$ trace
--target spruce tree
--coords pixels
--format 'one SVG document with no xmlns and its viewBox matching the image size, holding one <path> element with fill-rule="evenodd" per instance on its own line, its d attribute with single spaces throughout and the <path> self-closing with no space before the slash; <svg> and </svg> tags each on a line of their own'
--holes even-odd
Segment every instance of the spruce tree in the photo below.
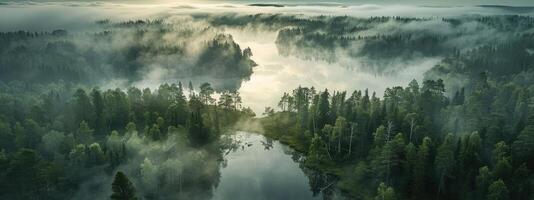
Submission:
<svg viewBox="0 0 534 200">
<path fill-rule="evenodd" d="M 486 197 L 486 199 L 491 200 L 505 200 L 509 199 L 509 193 L 508 189 L 503 181 L 503 180 L 500 179 L 494 182 L 489 186 L 488 193 Z"/>
<path fill-rule="evenodd" d="M 136 200 L 138 199 L 135 194 L 135 189 L 133 185 L 130 181 L 125 174 L 120 171 L 118 171 L 115 176 L 114 180 L 112 184 L 112 192 L 111 199 L 114 200 Z"/>
</svg>

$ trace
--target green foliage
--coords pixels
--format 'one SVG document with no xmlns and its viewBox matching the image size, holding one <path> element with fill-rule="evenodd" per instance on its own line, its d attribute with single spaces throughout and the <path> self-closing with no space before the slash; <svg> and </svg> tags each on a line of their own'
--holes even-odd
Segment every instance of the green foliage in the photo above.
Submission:
<svg viewBox="0 0 534 200">
<path fill-rule="evenodd" d="M 135 188 L 125 174 L 120 171 L 118 171 L 115 176 L 114 180 L 112 184 L 112 192 L 113 192 L 110 198 L 113 200 L 135 200 L 139 199 L 136 196 L 135 192 Z"/>
<path fill-rule="evenodd" d="M 519 134 L 516 140 L 512 144 L 512 148 L 514 160 L 519 163 L 526 162 L 529 167 L 534 167 L 534 116 L 531 116 L 528 121 L 527 125 Z"/>
<path fill-rule="evenodd" d="M 454 155 L 455 143 L 454 139 L 452 135 L 447 135 L 447 136 L 441 145 L 437 148 L 437 154 L 435 160 L 435 168 L 439 184 L 438 189 L 438 196 L 441 191 L 445 189 L 447 179 L 452 176 L 453 171 L 455 166 L 455 159 Z"/>
<path fill-rule="evenodd" d="M 374 199 L 377 200 L 393 200 L 397 199 L 395 195 L 394 189 L 388 186 L 382 182 L 378 187 L 377 192 L 377 194 Z"/>
<path fill-rule="evenodd" d="M 160 127 L 156 124 L 154 124 L 149 130 L 148 135 L 147 133 L 147 137 L 153 140 L 160 140 L 161 136 L 161 134 Z"/>
<path fill-rule="evenodd" d="M 82 121 L 79 126 L 78 130 L 76 134 L 76 138 L 78 143 L 87 144 L 89 144 L 93 142 L 93 131 L 85 121 Z"/>
<path fill-rule="evenodd" d="M 211 80 L 218 80 L 223 79 L 216 88 L 222 90 L 237 90 L 243 80 L 248 80 L 256 63 L 251 60 L 252 53 L 250 48 L 241 48 L 230 35 L 220 34 L 216 31 L 207 31 L 203 28 L 187 25 L 176 26 L 176 22 L 171 20 L 166 23 L 159 19 L 157 24 L 150 20 L 139 20 L 118 23 L 108 22 L 104 24 L 97 24 L 88 30 L 71 32 L 64 30 L 30 32 L 24 31 L 0 32 L 0 80 L 7 81 L 21 81 L 31 83 L 50 83 L 60 80 L 71 83 L 93 84 L 109 80 L 124 79 L 130 82 L 142 80 L 147 71 L 151 71 L 153 66 L 157 66 L 166 71 L 168 79 L 202 77 Z M 96 123 L 95 130 L 100 131 L 103 113 L 78 112 L 91 107 L 82 107 L 88 103 L 88 96 L 80 91 L 79 97 L 73 107 L 78 115 L 75 119 L 75 125 L 84 120 L 92 126 Z M 92 93 L 90 98 L 98 102 L 101 96 L 97 93 Z M 197 59 L 189 59 L 192 54 L 191 47 L 200 49 L 194 55 Z M 93 105 L 101 112 L 101 103 Z M 111 43 L 119 40 L 124 42 L 118 43 Z M 181 67 L 175 67 L 178 62 Z"/>
<path fill-rule="evenodd" d="M 126 92 L 120 89 L 112 89 L 101 91 L 95 87 L 88 96 L 85 89 L 76 88 L 60 82 L 49 85 L 34 85 L 30 84 L 25 87 L 5 86 L 0 83 L 0 96 L 10 95 L 19 99 L 39 99 L 42 94 L 46 94 L 43 101 L 28 101 L 28 105 L 19 105 L 20 111 L 16 117 L 4 117 L 8 113 L 5 106 L 0 106 L 0 186 L 0 199 L 68 199 L 73 197 L 75 192 L 81 189 L 82 183 L 93 179 L 95 174 L 106 173 L 117 170 L 117 167 L 131 164 L 138 155 L 146 153 L 142 147 L 150 147 L 170 144 L 174 144 L 177 152 L 199 151 L 199 148 L 218 162 L 184 167 L 190 169 L 200 166 L 218 167 L 219 158 L 218 139 L 221 134 L 242 119 L 248 119 L 254 116 L 249 108 L 240 108 L 239 104 L 234 104 L 227 110 L 211 104 L 205 104 L 195 99 L 186 99 L 180 84 L 164 84 L 154 91 L 129 88 Z M 215 174 L 211 171 L 209 175 L 197 174 L 181 178 L 188 186 L 203 189 L 213 187 L 205 183 L 214 183 Z M 45 113 L 36 115 L 32 107 L 47 108 Z M 240 98 L 238 92 L 232 92 L 232 98 L 240 103 Z M 165 190 L 177 185 L 177 180 L 165 186 Z M 158 177 L 168 177 L 161 173 Z M 199 176 L 205 181 L 201 184 Z M 145 128 L 146 132 L 137 133 Z M 29 192 L 20 193 L 21 189 Z M 147 190 L 142 190 L 143 196 Z M 188 141 L 186 135 L 191 136 Z M 214 145 L 205 147 L 209 143 Z"/>
<path fill-rule="evenodd" d="M 476 195 L 477 199 L 481 199 L 487 194 L 488 188 L 490 184 L 492 179 L 493 179 L 493 175 L 487 166 L 485 166 L 480 168 L 478 174 L 476 178 Z"/>
<path fill-rule="evenodd" d="M 329 159 L 326 155 L 328 154 L 327 150 L 326 145 L 320 138 L 317 134 L 312 140 L 310 145 L 310 149 L 308 151 L 308 156 L 306 162 L 311 166 L 315 165 L 319 165 L 323 162 L 324 162 L 328 159 Z"/>
<path fill-rule="evenodd" d="M 256 66 L 257 64 L 249 58 L 252 56 L 251 50 L 248 48 L 242 51 L 239 45 L 233 41 L 232 35 L 219 34 L 214 37 L 214 39 L 208 42 L 206 50 L 199 55 L 199 59 L 194 68 L 192 67 L 193 75 L 212 75 L 218 78 L 222 78 L 243 77 L 244 79 L 248 79 L 252 73 L 252 67 Z M 239 88 L 241 83 L 239 82 L 234 85 L 223 85 L 222 88 L 228 90 Z"/>
<path fill-rule="evenodd" d="M 412 81 L 407 88 L 395 87 L 386 89 L 383 99 L 368 95 L 368 91 L 354 91 L 350 97 L 345 97 L 346 92 L 320 92 L 311 98 L 302 98 L 305 87 L 300 87 L 294 90 L 293 94 L 285 93 L 280 101 L 282 112 L 272 112 L 262 121 L 268 136 L 274 136 L 307 153 L 309 158 L 305 164 L 309 166 L 333 173 L 341 177 L 340 186 L 355 196 L 367 196 L 372 193 L 368 189 L 359 187 L 357 180 L 365 179 L 376 187 L 381 181 L 399 190 L 398 198 L 426 199 L 431 198 L 484 199 L 488 192 L 488 188 L 495 179 L 499 179 L 519 194 L 510 194 L 516 197 L 531 197 L 526 190 L 531 184 L 527 182 L 532 176 L 531 150 L 533 146 L 530 141 L 532 120 L 525 117 L 532 111 L 522 112 L 527 99 L 528 84 L 522 84 L 521 95 L 506 100 L 508 86 L 497 86 L 492 78 L 483 73 L 478 75 L 478 80 L 474 86 L 459 92 L 453 100 L 447 97 L 444 80 L 425 80 L 420 88 L 417 81 Z M 354 168 L 359 165 L 358 171 L 365 171 L 359 163 L 368 163 L 372 176 L 368 177 L 347 172 L 346 168 Z M 504 101 L 511 101 L 506 103 L 510 109 L 501 109 Z M 515 173 L 522 173 L 524 178 L 516 178 Z M 296 99 L 304 99 L 296 105 Z M 309 135 L 305 133 L 316 133 L 313 137 Z M 357 153 L 349 154 L 354 149 Z M 326 160 L 330 163 L 319 162 Z"/>
<path fill-rule="evenodd" d="M 491 200 L 506 200 L 510 199 L 509 196 L 509 192 L 507 187 L 503 181 L 503 180 L 500 179 L 494 182 L 489 186 L 488 193 L 486 197 L 486 199 Z"/>
<path fill-rule="evenodd" d="M 192 19 L 203 19 L 214 28 L 268 25 L 264 28 L 278 32 L 276 44 L 281 55 L 337 62 L 341 51 L 344 59 L 365 60 L 362 68 L 378 73 L 396 71 L 381 66 L 396 66 L 387 63 L 428 56 L 444 58 L 427 73 L 421 85 L 415 79 L 405 87 L 397 86 L 385 89 L 383 99 L 367 90 L 348 92 L 331 90 L 317 91 L 312 87 L 299 87 L 284 94 L 279 102 L 280 112 L 266 108 L 267 117 L 259 119 L 267 136 L 277 139 L 306 154 L 304 165 L 338 176 L 343 190 L 360 199 L 532 199 L 534 163 L 534 115 L 531 107 L 534 75 L 532 68 L 534 43 L 531 31 L 534 24 L 533 18 L 526 16 L 475 16 L 456 18 L 424 18 L 378 17 L 363 18 L 318 16 L 305 18 L 296 15 L 255 15 L 193 16 Z M 249 78 L 255 65 L 250 48 L 241 49 L 231 35 L 219 34 L 211 29 L 181 27 L 161 21 L 140 20 L 120 23 L 98 22 L 97 33 L 73 34 L 62 30 L 34 33 L 22 31 L 0 33 L 0 80 L 0 115 L 0 199 L 67 199 L 97 172 L 109 174 L 144 151 L 126 145 L 147 144 L 159 147 L 168 143 L 177 144 L 171 148 L 191 148 L 182 155 L 190 162 L 184 163 L 174 160 L 159 164 L 160 159 L 145 159 L 138 170 L 142 177 L 132 181 L 164 190 L 177 183 L 181 196 L 183 181 L 189 187 L 200 185 L 213 189 L 212 170 L 191 170 L 206 166 L 220 166 L 220 150 L 216 143 L 220 135 L 240 120 L 253 117 L 254 113 L 248 108 L 243 108 L 238 88 L 242 81 Z M 87 89 L 90 85 L 111 79 L 124 79 L 129 83 L 140 80 L 151 66 L 162 66 L 168 79 L 205 77 L 226 80 L 215 85 L 203 83 L 197 92 L 189 81 L 187 98 L 182 83 L 161 85 L 155 89 Z M 117 172 L 112 188 L 112 199 L 136 199 L 133 185 L 122 172 Z M 461 29 L 474 25 L 495 35 L 482 40 L 467 40 Z M 452 30 L 444 33 L 417 28 L 435 22 Z M 413 27 L 386 34 L 371 30 L 392 25 Z M 147 198 L 162 198 L 158 192 L 139 194 Z M 119 46 L 107 45 L 112 41 L 123 41 L 128 40 Z M 181 42 L 168 42 L 168 38 L 182 38 Z M 456 47 L 457 41 L 466 42 L 465 47 Z M 198 47 L 194 55 L 189 51 L 192 46 Z M 172 169 L 170 174 L 163 174 L 168 169 Z"/>
<path fill-rule="evenodd" d="M 337 138 L 337 153 L 340 154 L 341 152 L 341 139 L 344 135 L 346 131 L 347 126 L 346 123 L 346 119 L 342 117 L 338 117 L 336 120 L 335 125 L 332 131 L 332 138 Z"/>
<path fill-rule="evenodd" d="M 210 130 L 206 127 L 204 125 L 204 120 L 200 112 L 198 110 L 197 112 L 193 112 L 191 115 L 189 127 L 189 139 L 193 145 L 201 146 L 206 144 L 211 141 L 210 140 Z"/>
<path fill-rule="evenodd" d="M 417 154 L 417 160 L 414 168 L 414 183 L 413 196 L 417 197 L 421 197 L 427 189 L 429 185 L 427 184 L 430 175 L 431 159 L 430 155 L 432 148 L 432 143 L 430 138 L 425 137 L 421 145 L 419 146 Z"/>
<path fill-rule="evenodd" d="M 509 146 L 503 141 L 496 143 L 492 152 L 492 155 L 495 162 L 497 162 L 503 159 L 509 158 L 509 154 L 510 150 Z"/>
</svg>

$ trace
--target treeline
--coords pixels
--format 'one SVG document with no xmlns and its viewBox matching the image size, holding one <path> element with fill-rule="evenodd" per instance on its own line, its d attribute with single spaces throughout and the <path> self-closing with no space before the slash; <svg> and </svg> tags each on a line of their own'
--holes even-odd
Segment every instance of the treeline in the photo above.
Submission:
<svg viewBox="0 0 534 200">
<path fill-rule="evenodd" d="M 242 28 L 246 27 L 255 28 L 262 28 L 274 30 L 278 30 L 282 28 L 293 27 L 305 27 L 311 31 L 326 30 L 332 30 L 328 32 L 334 33 L 336 32 L 341 34 L 346 32 L 338 32 L 338 30 L 361 30 L 370 28 L 374 25 L 390 21 L 405 23 L 432 20 L 429 18 L 417 18 L 409 17 L 387 16 L 362 18 L 343 16 L 327 16 L 323 15 L 306 17 L 295 15 L 273 14 L 255 14 L 251 15 L 233 14 L 222 14 L 218 15 L 197 15 L 193 16 L 195 19 L 206 20 L 212 25 L 216 27 L 223 26 Z"/>
<path fill-rule="evenodd" d="M 324 60 L 329 62 L 333 62 L 337 61 L 337 53 L 343 48 L 347 48 L 354 40 L 354 38 L 343 36 L 329 35 L 325 33 L 307 33 L 307 30 L 298 28 L 280 29 L 276 42 L 278 51 L 283 56 L 291 56 L 295 55 L 298 57 L 308 60 Z"/>
<path fill-rule="evenodd" d="M 297 28 L 280 29 L 276 42 L 279 53 L 284 56 L 294 56 L 308 60 L 322 60 L 330 62 L 335 62 L 339 60 L 340 54 L 349 56 L 355 58 L 367 58 L 378 61 L 382 59 L 393 59 L 397 58 L 408 59 L 412 59 L 418 56 L 435 56 L 442 55 L 454 50 L 454 47 L 448 47 L 442 44 L 449 39 L 448 37 L 434 34 L 422 35 L 419 33 L 412 33 L 380 34 L 368 36 L 354 36 L 350 34 L 339 35 L 335 34 L 310 32 L 309 30 Z M 362 49 L 352 49 L 360 44 L 362 44 Z"/>
<path fill-rule="evenodd" d="M 444 199 L 529 199 L 533 197 L 534 141 L 534 115 L 528 106 L 532 92 L 528 85 L 519 85 L 511 83 L 506 85 L 490 80 L 484 72 L 477 80 L 475 89 L 468 93 L 460 89 L 453 98 L 446 97 L 443 81 L 425 80 L 421 86 L 414 80 L 406 87 L 393 87 L 386 90 L 382 99 L 370 94 L 366 91 L 343 92 L 317 91 L 313 88 L 300 87 L 284 95 L 279 104 L 281 111 L 277 112 L 270 108 L 266 108 L 267 117 L 262 121 L 267 135 L 277 138 L 307 154 L 305 165 L 340 177 L 339 187 L 357 199 Z"/>
<path fill-rule="evenodd" d="M 400 60 L 418 59 L 422 57 L 453 56 L 452 52 L 461 51 L 468 51 L 481 46 L 492 45 L 496 42 L 506 44 L 512 42 L 517 38 L 527 34 L 534 25 L 532 16 L 499 16 L 438 18 L 373 17 L 369 18 L 337 17 L 315 17 L 294 19 L 286 16 L 270 16 L 285 23 L 278 23 L 278 29 L 273 29 L 278 32 L 276 43 L 280 54 L 284 56 L 293 56 L 308 60 L 323 60 L 329 62 L 336 62 L 346 58 L 365 59 L 361 64 L 365 68 L 379 73 L 390 70 L 387 66 L 394 65 Z M 233 20 L 252 21 L 260 23 L 269 17 L 259 15 L 251 16 L 234 17 Z M 475 29 L 481 31 L 494 32 L 493 36 L 478 35 L 470 30 Z M 435 26 L 435 29 L 414 28 L 418 23 L 420 27 Z M 237 26 L 234 24 L 227 24 L 227 26 Z M 243 26 L 250 26 L 247 22 Z"/>
<path fill-rule="evenodd" d="M 254 61 L 250 59 L 253 54 L 250 48 L 246 48 L 242 51 L 239 45 L 233 41 L 232 35 L 218 35 L 212 40 L 207 43 L 207 49 L 200 54 L 197 64 L 193 69 L 194 75 L 211 74 L 217 78 L 235 78 L 249 80 L 249 79 L 253 72 L 252 67 L 258 66 Z M 238 86 L 233 88 L 239 88 Z"/>
<path fill-rule="evenodd" d="M 449 88 L 455 91 L 461 87 L 465 87 L 469 92 L 475 87 L 480 73 L 484 72 L 489 77 L 500 84 L 507 85 L 519 84 L 520 85 L 530 85 L 534 83 L 531 80 L 532 68 L 534 60 L 534 34 L 517 34 L 505 42 L 485 45 L 464 51 L 456 51 L 443 59 L 440 63 L 427 72 L 426 76 L 432 78 L 443 78 L 446 83 L 450 86 Z M 463 82 L 464 84 L 458 86 L 457 82 Z"/>
<path fill-rule="evenodd" d="M 50 32 L 29 32 L 21 31 L 0 33 L 0 78 L 7 82 L 15 80 L 37 83 L 49 83 L 58 80 L 75 83 L 95 84 L 112 79 L 122 79 L 132 82 L 141 80 L 155 68 L 168 72 L 161 78 L 165 80 L 182 78 L 187 79 L 202 77 L 202 81 L 214 82 L 214 88 L 224 90 L 234 90 L 240 87 L 242 79 L 248 79 L 252 73 L 252 68 L 256 64 L 250 59 L 251 53 L 249 48 L 245 53 L 234 41 L 231 36 L 220 34 L 206 27 L 180 26 L 160 20 L 139 20 L 115 23 L 108 21 L 97 22 L 96 32 L 69 33 L 65 30 L 57 30 Z M 212 62 L 225 61 L 216 65 Z M 217 81 L 224 82 L 219 85 Z M 201 66 L 199 71 L 196 66 Z"/>
<path fill-rule="evenodd" d="M 14 82 L 0 86 L 0 186 L 0 199 L 65 199 L 95 197 L 106 195 L 113 173 L 118 169 L 123 170 L 129 175 L 138 190 L 138 195 L 148 199 L 169 198 L 203 199 L 209 197 L 219 178 L 219 166 L 222 159 L 222 145 L 218 141 L 221 134 L 232 127 L 238 120 L 253 117 L 254 113 L 249 108 L 242 108 L 239 93 L 229 91 L 221 92 L 218 100 L 213 98 L 215 91 L 208 83 L 202 84 L 199 90 L 195 91 L 191 83 L 187 90 L 180 84 L 164 84 L 155 90 L 134 88 L 101 90 L 97 88 L 84 89 L 68 84 L 33 85 Z"/>
</svg>

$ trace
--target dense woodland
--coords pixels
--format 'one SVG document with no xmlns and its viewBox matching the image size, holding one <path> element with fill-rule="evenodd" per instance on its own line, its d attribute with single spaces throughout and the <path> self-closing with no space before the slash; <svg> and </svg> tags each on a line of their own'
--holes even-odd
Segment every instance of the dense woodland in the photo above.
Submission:
<svg viewBox="0 0 534 200">
<path fill-rule="evenodd" d="M 95 196 L 111 187 L 111 183 L 103 177 L 97 177 L 103 182 L 87 183 L 95 176 L 109 176 L 117 170 L 125 171 L 131 178 L 137 187 L 137 197 L 145 199 L 165 199 L 169 198 L 202 199 L 209 198 L 210 192 L 219 180 L 219 170 L 225 143 L 219 142 L 219 136 L 226 130 L 231 129 L 237 120 L 253 117 L 254 113 L 246 108 L 241 108 L 241 99 L 238 92 L 223 91 L 217 101 L 212 96 L 215 90 L 208 84 L 203 84 L 196 92 L 190 83 L 187 90 L 180 84 L 162 85 L 156 90 L 132 88 L 125 90 L 117 89 L 101 90 L 97 88 L 85 89 L 60 82 L 48 85 L 36 85 L 13 82 L 0 86 L 0 145 L 2 149 L 0 156 L 0 199 L 60 199 L 109 198 Z M 126 181 L 118 175 L 119 182 L 123 182 L 120 187 L 125 187 Z M 87 194 L 80 194 L 81 190 Z"/>
<path fill-rule="evenodd" d="M 414 80 L 406 87 L 397 86 L 386 89 L 382 98 L 366 90 L 353 92 L 324 90 L 320 91 L 312 87 L 300 87 L 283 95 L 278 105 L 280 112 L 275 112 L 273 108 L 266 108 L 266 117 L 263 121 L 267 135 L 281 140 L 307 154 L 306 166 L 337 175 L 340 179 L 338 187 L 358 199 L 534 199 L 534 112 L 532 106 L 532 69 L 534 61 L 532 54 L 532 34 L 519 35 L 503 43 L 482 46 L 465 51 L 456 51 L 445 58 L 427 73 L 427 79 L 420 83 Z"/>
<path fill-rule="evenodd" d="M 236 122 L 256 115 L 249 109 L 241 107 L 241 98 L 237 90 L 243 80 L 248 80 L 256 63 L 250 59 L 252 53 L 249 48 L 241 49 L 231 36 L 206 27 L 179 23 L 183 21 L 143 20 L 116 22 L 101 20 L 83 30 L 60 30 L 38 32 L 18 31 L 0 33 L 0 199 L 107 199 L 113 188 L 113 199 L 167 199 L 171 198 L 196 199 L 208 199 L 220 176 L 219 171 L 223 161 L 222 152 L 232 147 L 231 141 L 220 140 L 220 135 L 232 129 Z M 152 81 L 166 82 L 170 80 L 176 84 L 162 84 L 156 89 L 131 87 L 130 83 L 147 80 Z M 197 87 L 190 82 L 184 87 L 178 80 L 211 81 L 216 84 L 205 83 Z M 119 85 L 116 89 L 98 89 L 102 86 Z"/>
<path fill-rule="evenodd" d="M 181 26 L 177 23 L 173 23 L 160 20 L 141 20 L 112 23 L 109 19 L 95 23 L 97 31 L 89 32 L 58 30 L 47 32 L 33 32 L 21 31 L 0 33 L 0 79 L 6 82 L 14 80 L 39 83 L 49 83 L 60 79 L 66 82 L 96 84 L 113 79 L 124 79 L 127 83 L 144 80 L 151 73 L 166 72 L 157 78 L 164 80 L 173 79 L 196 80 L 209 82 L 224 79 L 213 87 L 218 90 L 237 90 L 243 80 L 248 80 L 252 73 L 252 69 L 256 64 L 250 59 L 251 53 L 250 49 L 241 49 L 239 45 L 234 42 L 231 35 L 222 34 L 208 28 L 190 25 Z"/>
<path fill-rule="evenodd" d="M 529 199 L 532 195 L 532 181 L 533 157 L 532 146 L 534 139 L 534 120 L 528 106 L 528 90 L 519 88 L 511 92 L 494 85 L 485 78 L 480 78 L 479 86 L 470 94 L 459 93 L 453 99 L 445 97 L 443 81 L 426 80 L 421 86 L 414 80 L 407 88 L 395 87 L 387 90 L 382 100 L 366 91 L 356 91 L 349 95 L 345 92 L 316 91 L 312 88 L 298 88 L 283 97 L 279 105 L 284 111 L 275 113 L 270 109 L 266 110 L 269 116 L 263 121 L 268 135 L 282 140 L 307 154 L 306 166 L 326 171 L 341 176 L 340 187 L 358 198 L 368 198 L 376 193 L 378 200 L 383 196 L 394 196 L 386 199 Z M 495 92 L 496 96 L 487 96 L 491 92 Z M 508 93 L 512 93 L 514 98 L 509 99 Z M 379 188 L 377 193 L 369 188 Z M 495 198 L 489 196 L 500 196 Z"/>
<path fill-rule="evenodd" d="M 458 52 L 470 51 L 475 48 L 487 45 L 498 45 L 505 46 L 511 43 L 529 41 L 523 45 L 532 49 L 531 38 L 531 30 L 534 26 L 534 18 L 527 16 L 508 15 L 498 16 L 468 16 L 441 18 L 434 17 L 424 18 L 396 17 L 380 17 L 358 18 L 346 16 L 327 16 L 307 17 L 295 15 L 269 14 L 241 15 L 210 16 L 197 17 L 202 19 L 207 18 L 211 25 L 215 27 L 224 27 L 241 28 L 259 31 L 264 30 L 277 31 L 276 45 L 280 54 L 284 56 L 292 56 L 307 60 L 326 61 L 332 63 L 341 62 L 348 67 L 360 66 L 360 68 L 379 74 L 399 70 L 391 67 L 397 67 L 401 63 L 433 57 L 445 57 L 454 55 Z M 502 58 L 511 54 L 500 54 Z"/>
</svg>

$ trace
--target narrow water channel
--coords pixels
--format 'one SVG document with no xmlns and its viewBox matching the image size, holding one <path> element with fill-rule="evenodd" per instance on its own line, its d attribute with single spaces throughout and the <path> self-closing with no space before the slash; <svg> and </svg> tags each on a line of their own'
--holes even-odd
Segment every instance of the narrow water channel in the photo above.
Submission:
<svg viewBox="0 0 534 200">
<path fill-rule="evenodd" d="M 300 158 L 296 157 L 295 152 L 287 146 L 282 144 L 277 141 L 270 140 L 261 135 L 247 132 L 239 132 L 230 136 L 235 142 L 236 148 L 227 152 L 225 156 L 225 165 L 221 170 L 221 178 L 218 187 L 215 189 L 213 199 L 217 200 L 221 199 L 248 200 L 254 199 L 258 200 L 265 199 L 289 199 L 293 200 L 306 199 L 324 199 L 321 193 L 314 194 L 308 177 L 303 169 L 300 168 L 298 161 Z"/>
</svg>

